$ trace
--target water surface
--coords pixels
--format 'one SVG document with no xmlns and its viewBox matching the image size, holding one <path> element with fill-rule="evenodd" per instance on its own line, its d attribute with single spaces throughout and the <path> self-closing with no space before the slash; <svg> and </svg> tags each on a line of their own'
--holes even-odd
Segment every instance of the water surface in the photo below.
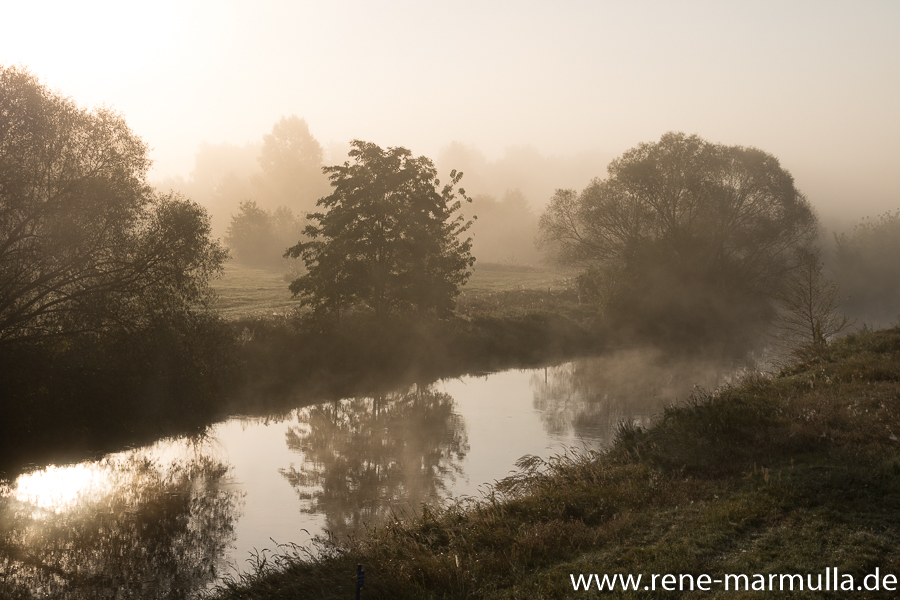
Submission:
<svg viewBox="0 0 900 600">
<path fill-rule="evenodd" d="M 540 369 L 516 370 L 407 386 L 387 394 L 319 403 L 267 418 L 233 418 L 210 427 L 204 436 L 170 440 L 76 465 L 49 465 L 0 484 L 0 596 L 22 592 L 42 596 L 101 598 L 141 597 L 182 598 L 230 574 L 249 569 L 249 556 L 280 543 L 306 544 L 316 535 L 350 536 L 392 514 L 410 514 L 424 502 L 438 503 L 462 496 L 477 496 L 485 486 L 511 473 L 518 458 L 529 454 L 545 457 L 574 448 L 600 448 L 610 442 L 620 421 L 647 423 L 667 404 L 687 397 L 696 386 L 712 389 L 726 381 L 736 366 L 669 356 L 646 350 L 627 350 Z"/>
</svg>

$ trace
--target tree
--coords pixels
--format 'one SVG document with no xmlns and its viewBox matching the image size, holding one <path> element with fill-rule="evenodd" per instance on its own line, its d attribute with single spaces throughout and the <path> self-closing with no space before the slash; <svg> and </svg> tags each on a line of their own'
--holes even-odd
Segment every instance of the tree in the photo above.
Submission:
<svg viewBox="0 0 900 600">
<path fill-rule="evenodd" d="M 349 155 L 355 162 L 323 169 L 329 175 L 333 191 L 317 203 L 327 211 L 311 214 L 310 219 L 317 222 L 304 228 L 307 239 L 290 248 L 287 255 L 302 258 L 309 272 L 291 283 L 290 289 L 306 305 L 312 306 L 316 312 L 340 315 L 343 308 L 364 305 L 379 315 L 413 310 L 445 314 L 451 310 L 460 287 L 468 278 L 475 259 L 471 255 L 471 239 L 461 240 L 460 236 L 472 225 L 460 215 L 454 216 L 462 206 L 455 194 L 470 202 L 462 188 L 455 189 L 463 174 L 451 171 L 449 183 L 441 187 L 433 163 L 425 157 L 414 158 L 406 148 L 382 149 L 374 144 L 354 139 Z"/>
<path fill-rule="evenodd" d="M 483 265 L 488 262 L 517 264 L 524 265 L 537 263 L 540 256 L 533 243 L 538 231 L 538 216 L 533 212 L 521 191 L 517 189 L 509 189 L 499 201 L 489 195 L 481 195 L 473 198 L 473 207 L 479 218 L 473 225 L 473 253 Z"/>
<path fill-rule="evenodd" d="M 259 160 L 264 175 L 255 179 L 262 196 L 274 198 L 272 204 L 291 206 L 301 209 L 311 209 L 318 198 L 327 191 L 327 183 L 322 174 L 323 150 L 318 141 L 311 135 L 306 121 L 294 115 L 283 117 L 274 125 L 271 133 L 264 135 Z"/>
<path fill-rule="evenodd" d="M 262 267 L 283 266 L 285 250 L 301 235 L 304 223 L 287 207 L 280 207 L 273 212 L 259 207 L 255 201 L 249 200 L 240 202 L 240 212 L 233 216 L 225 238 L 237 261 L 248 265 Z"/>
<path fill-rule="evenodd" d="M 99 334 L 113 330 L 132 331 L 169 315 L 187 312 L 209 300 L 208 280 L 220 267 L 228 254 L 210 236 L 209 219 L 201 207 L 177 195 L 157 193 L 145 183 L 149 162 L 146 145 L 130 131 L 122 117 L 105 108 L 88 111 L 40 84 L 34 76 L 22 69 L 0 67 L 0 345 L 38 341 L 83 333 Z"/>
<path fill-rule="evenodd" d="M 248 143 L 239 146 L 227 143 L 213 144 L 204 141 L 199 146 L 195 155 L 194 166 L 187 181 L 175 182 L 176 186 L 162 187 L 166 189 L 172 187 L 206 207 L 210 212 L 214 234 L 222 235 L 227 228 L 229 215 L 237 210 L 242 199 L 256 197 L 257 188 L 252 182 L 259 177 L 261 172 L 258 160 L 261 149 L 261 142 Z"/>
<path fill-rule="evenodd" d="M 797 250 L 813 245 L 818 222 L 806 198 L 795 188 L 793 179 L 774 156 L 757 149 L 709 143 L 694 135 L 667 132 L 658 143 L 639 145 L 609 164 L 607 180 L 595 179 L 584 191 L 558 190 L 540 221 L 541 241 L 558 262 L 586 268 L 579 280 L 582 293 L 600 304 L 611 318 L 649 335 L 681 336 L 685 335 L 732 336 L 772 315 L 771 303 L 798 264 Z"/>
<path fill-rule="evenodd" d="M 829 341 L 852 324 L 851 320 L 837 311 L 842 303 L 838 295 L 838 286 L 822 276 L 823 266 L 816 251 L 806 251 L 801 254 L 799 268 L 795 270 L 785 289 L 777 295 L 781 309 L 775 321 L 776 329 L 776 341 L 794 356 L 803 359 L 813 358 L 822 355 Z"/>
</svg>

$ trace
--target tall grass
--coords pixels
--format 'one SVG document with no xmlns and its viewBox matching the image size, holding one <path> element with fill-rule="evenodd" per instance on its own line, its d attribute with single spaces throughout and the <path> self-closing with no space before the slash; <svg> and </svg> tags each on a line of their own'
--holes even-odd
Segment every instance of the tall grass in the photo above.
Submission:
<svg viewBox="0 0 900 600">
<path fill-rule="evenodd" d="M 675 573 L 720 575 L 726 573 L 822 573 L 827 566 L 860 577 L 879 568 L 882 573 L 897 573 L 900 564 L 900 329 L 852 335 L 835 342 L 821 360 L 795 365 L 772 377 L 753 376 L 732 387 L 695 395 L 689 402 L 668 408 L 658 422 L 646 429 L 624 424 L 612 448 L 601 453 L 568 453 L 548 461 L 524 457 L 518 474 L 495 484 L 485 496 L 437 509 L 423 508 L 418 516 L 386 522 L 353 539 L 320 540 L 314 548 L 301 549 L 261 562 L 256 573 L 227 582 L 217 591 L 217 598 L 352 598 L 356 565 L 362 563 L 367 571 L 365 598 L 572 598 L 571 573 Z M 705 597 L 740 597 L 720 587 L 701 594 Z M 618 597 L 656 597 L 640 589 Z M 795 592 L 794 597 L 823 597 L 820 592 Z M 601 596 L 596 590 L 582 596 Z"/>
</svg>

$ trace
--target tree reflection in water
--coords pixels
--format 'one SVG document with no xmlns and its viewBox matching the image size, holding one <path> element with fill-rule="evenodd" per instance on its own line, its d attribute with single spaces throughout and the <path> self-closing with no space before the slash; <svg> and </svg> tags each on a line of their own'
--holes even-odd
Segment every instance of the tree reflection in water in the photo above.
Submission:
<svg viewBox="0 0 900 600">
<path fill-rule="evenodd" d="M 203 457 L 162 466 L 156 461 L 134 454 L 123 458 L 105 459 L 97 463 L 47 470 L 17 480 L 21 485 L 0 487 L 0 598 L 151 598 L 178 599 L 191 596 L 216 578 L 218 564 L 232 540 L 240 494 L 220 487 L 228 468 L 216 461 Z M 92 473 L 68 498 L 45 502 L 36 480 L 52 478 L 68 469 Z"/>
<path fill-rule="evenodd" d="M 302 466 L 298 469 L 293 465 L 280 471 L 308 504 L 302 511 L 325 515 L 325 529 L 338 537 L 358 531 L 366 523 L 376 524 L 393 510 L 402 511 L 411 506 L 442 499 L 447 496 L 448 485 L 463 473 L 462 462 L 469 449 L 465 423 L 455 411 L 455 401 L 447 394 L 415 387 L 409 391 L 370 398 L 356 398 L 308 407 L 295 413 L 299 424 L 290 428 L 286 436 L 289 449 L 303 454 Z"/>
<path fill-rule="evenodd" d="M 573 435 L 586 440 L 598 440 L 605 445 L 611 442 L 618 424 L 625 420 L 645 425 L 654 415 L 660 414 L 666 405 L 687 399 L 696 388 L 712 390 L 726 383 L 737 373 L 740 366 L 733 361 L 675 355 L 654 349 L 628 349 L 597 357 L 577 360 L 536 373 L 531 380 L 534 395 L 533 406 L 538 410 L 548 433 L 559 436 Z"/>
</svg>

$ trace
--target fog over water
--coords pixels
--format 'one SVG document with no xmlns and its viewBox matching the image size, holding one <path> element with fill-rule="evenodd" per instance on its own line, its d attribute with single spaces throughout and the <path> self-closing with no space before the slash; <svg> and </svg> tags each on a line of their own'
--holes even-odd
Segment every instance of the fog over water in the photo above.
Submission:
<svg viewBox="0 0 900 600">
<path fill-rule="evenodd" d="M 699 386 L 712 390 L 740 376 L 744 363 L 667 355 L 653 350 L 630 349 L 541 368 L 505 371 L 402 387 L 385 393 L 319 402 L 278 416 L 233 418 L 210 426 L 202 436 L 167 439 L 78 464 L 37 468 L 8 481 L 0 480 L 0 566 L 8 571 L 0 579 L 0 598 L 40 590 L 51 597 L 100 598 L 119 596 L 183 599 L 229 575 L 250 570 L 251 556 L 264 549 L 277 551 L 276 543 L 309 544 L 311 536 L 331 534 L 340 539 L 397 516 L 416 514 L 422 506 L 483 497 L 489 485 L 515 471 L 515 462 L 525 455 L 548 457 L 574 451 L 599 450 L 611 443 L 620 422 L 646 425 L 670 403 L 683 401 Z"/>
<path fill-rule="evenodd" d="M 165 1 L 123 5 L 109 1 L 17 3 L 4 7 L 4 22 L 14 24 L 0 37 L 0 59 L 4 64 L 23 64 L 50 86 L 72 96 L 80 105 L 112 105 L 148 144 L 155 164 L 152 178 L 189 177 L 200 143 L 255 144 L 282 117 L 293 113 L 307 120 L 312 134 L 325 148 L 326 162 L 356 137 L 384 146 L 404 146 L 437 160 L 442 171 L 455 167 L 475 168 L 468 173 L 470 193 L 498 195 L 518 187 L 532 206 L 542 207 L 556 186 L 583 189 L 591 177 L 604 175 L 607 160 L 642 142 L 658 140 L 666 130 L 697 134 L 713 142 L 761 147 L 779 158 L 821 214 L 854 219 L 898 207 L 900 6 L 895 2 L 711 2 L 566 3 L 460 2 L 445 5 L 412 2 L 184 2 Z M 493 170 L 442 163 L 452 157 L 454 142 L 478 152 Z"/>
</svg>

